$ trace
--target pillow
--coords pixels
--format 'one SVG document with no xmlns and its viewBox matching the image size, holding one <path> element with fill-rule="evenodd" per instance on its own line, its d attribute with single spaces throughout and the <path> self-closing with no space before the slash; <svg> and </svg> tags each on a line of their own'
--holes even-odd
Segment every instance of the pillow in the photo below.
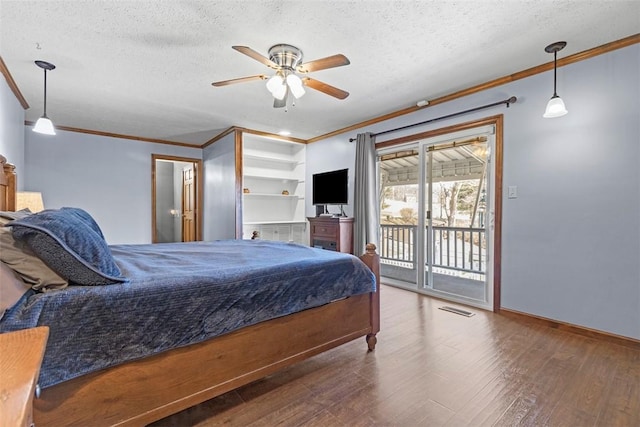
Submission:
<svg viewBox="0 0 640 427">
<path fill-rule="evenodd" d="M 16 219 L 20 219 L 32 214 L 32 212 L 27 208 L 17 211 L 0 211 L 0 225 L 3 225 L 7 223 Z"/>
<path fill-rule="evenodd" d="M 103 239 L 105 238 L 100 228 L 96 222 L 90 214 L 84 210 L 79 208 L 66 207 L 62 207 L 61 210 L 63 210 L 78 216 L 81 219 Z"/>
<path fill-rule="evenodd" d="M 61 289 L 66 287 L 68 283 L 54 271 L 49 268 L 44 262 L 33 253 L 26 244 L 14 240 L 11 227 L 0 227 L 0 260 L 15 272 L 27 283 L 35 290 L 40 290 Z"/>
<path fill-rule="evenodd" d="M 67 286 L 68 282 L 53 271 L 39 258 L 35 255 L 25 243 L 14 240 L 11 227 L 0 227 L 0 260 L 15 272 L 27 283 L 35 290 L 42 290 L 61 289 Z"/>
<path fill-rule="evenodd" d="M 0 261 L 0 320 L 3 316 L 5 311 L 17 303 L 24 294 L 29 290 L 29 286 L 18 277 L 11 268 L 10 268 L 4 263 Z"/>
<path fill-rule="evenodd" d="M 99 232 L 89 225 L 84 215 L 73 209 L 51 209 L 42 211 L 11 223 L 13 230 L 13 236 L 16 240 L 26 242 L 36 255 L 58 274 L 70 282 L 81 285 L 102 285 L 125 282 L 106 242 Z"/>
</svg>

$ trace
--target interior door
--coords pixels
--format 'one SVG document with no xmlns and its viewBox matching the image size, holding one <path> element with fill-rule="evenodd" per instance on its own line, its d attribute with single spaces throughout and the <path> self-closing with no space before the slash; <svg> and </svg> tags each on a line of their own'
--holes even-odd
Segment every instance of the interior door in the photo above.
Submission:
<svg viewBox="0 0 640 427">
<path fill-rule="evenodd" d="M 193 167 L 191 165 L 182 169 L 182 185 L 183 189 L 182 194 L 182 242 L 191 242 L 196 240 L 195 229 L 195 184 Z"/>
<path fill-rule="evenodd" d="M 196 241 L 202 239 L 202 210 L 201 206 L 203 195 L 202 161 L 198 159 L 152 154 L 152 210 L 152 243 L 163 243 L 187 241 Z"/>
</svg>

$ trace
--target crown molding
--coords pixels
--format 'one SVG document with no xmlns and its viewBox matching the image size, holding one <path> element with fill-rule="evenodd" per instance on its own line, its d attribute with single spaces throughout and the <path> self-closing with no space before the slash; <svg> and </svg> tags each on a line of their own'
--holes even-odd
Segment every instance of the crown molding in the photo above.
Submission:
<svg viewBox="0 0 640 427">
<path fill-rule="evenodd" d="M 446 95 L 433 99 L 428 99 L 429 104 L 423 107 L 413 106 L 384 115 L 380 116 L 358 123 L 310 139 L 306 142 L 312 143 L 351 131 L 375 124 L 440 104 L 470 95 L 479 92 L 509 83 L 553 69 L 553 61 L 506 76 L 505 76 Z M 560 67 L 591 58 L 608 52 L 626 47 L 635 44 L 640 43 L 640 34 L 636 34 L 626 38 L 587 50 L 562 58 L 557 61 L 557 66 Z"/>
<path fill-rule="evenodd" d="M 8 85 L 21 105 L 24 110 L 29 109 L 29 105 L 24 97 L 20 91 L 17 85 L 1 56 L 0 57 L 0 71 L 3 75 Z"/>
<path fill-rule="evenodd" d="M 292 137 L 284 136 L 267 132 L 236 126 L 232 126 L 224 131 L 220 134 L 214 137 L 203 144 L 201 148 L 205 148 L 214 143 L 233 132 L 246 133 L 269 138 L 298 143 L 306 144 L 307 140 Z"/>
<path fill-rule="evenodd" d="M 553 61 L 505 76 L 446 95 L 429 100 L 429 104 L 421 107 L 415 105 L 361 122 L 321 135 L 308 139 L 303 139 L 284 136 L 237 126 L 232 126 L 203 144 L 193 144 L 127 135 L 62 126 L 56 126 L 57 129 L 75 132 L 148 142 L 196 148 L 205 148 L 231 133 L 236 131 L 288 141 L 300 143 L 309 144 L 351 131 L 382 122 L 463 97 L 525 78 L 553 69 Z M 557 66 L 561 67 L 619 49 L 640 43 L 640 33 L 590 49 L 557 60 Z M 0 56 L 0 70 L 18 100 L 25 109 L 29 107 L 8 70 L 4 62 Z M 32 122 L 25 121 L 25 125 L 33 125 Z"/>
<path fill-rule="evenodd" d="M 132 140 L 143 142 L 156 143 L 170 145 L 193 148 L 202 148 L 202 146 L 197 144 L 181 142 L 159 139 L 149 138 L 131 135 L 113 133 L 109 132 L 92 130 L 72 127 L 57 125 L 56 124 L 54 129 L 72 132 L 88 134 L 116 138 Z M 35 123 L 31 121 L 25 121 L 25 126 L 33 126 Z"/>
<path fill-rule="evenodd" d="M 200 147 L 205 148 L 214 143 L 218 141 L 228 135 L 240 129 L 236 126 L 232 126 L 227 129 L 204 143 L 204 144 Z"/>
</svg>

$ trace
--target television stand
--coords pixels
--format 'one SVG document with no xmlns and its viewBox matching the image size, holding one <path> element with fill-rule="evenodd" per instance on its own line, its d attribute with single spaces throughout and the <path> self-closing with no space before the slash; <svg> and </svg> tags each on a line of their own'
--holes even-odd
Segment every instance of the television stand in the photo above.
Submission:
<svg viewBox="0 0 640 427">
<path fill-rule="evenodd" d="M 340 213 L 330 213 L 326 205 L 317 205 L 322 207 L 318 208 L 318 206 L 316 210 L 317 214 L 316 217 L 331 217 L 335 218 L 342 217 L 347 217 L 347 216 L 344 211 L 344 205 L 339 205 L 340 207 Z"/>
<path fill-rule="evenodd" d="M 330 217 L 322 216 L 320 217 L 308 217 L 310 224 L 310 240 L 311 246 L 329 250 L 353 254 L 353 230 L 354 218 L 342 217 Z"/>
</svg>

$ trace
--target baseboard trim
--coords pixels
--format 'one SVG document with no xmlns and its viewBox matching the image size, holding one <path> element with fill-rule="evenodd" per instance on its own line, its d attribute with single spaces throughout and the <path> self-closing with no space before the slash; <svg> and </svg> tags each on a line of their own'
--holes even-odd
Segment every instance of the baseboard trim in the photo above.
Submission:
<svg viewBox="0 0 640 427">
<path fill-rule="evenodd" d="M 529 322 L 534 322 L 548 327 L 565 331 L 588 337 L 605 341 L 634 349 L 640 349 L 640 340 L 615 334 L 567 323 L 510 309 L 501 308 L 497 314 L 517 320 L 521 320 Z"/>
</svg>

